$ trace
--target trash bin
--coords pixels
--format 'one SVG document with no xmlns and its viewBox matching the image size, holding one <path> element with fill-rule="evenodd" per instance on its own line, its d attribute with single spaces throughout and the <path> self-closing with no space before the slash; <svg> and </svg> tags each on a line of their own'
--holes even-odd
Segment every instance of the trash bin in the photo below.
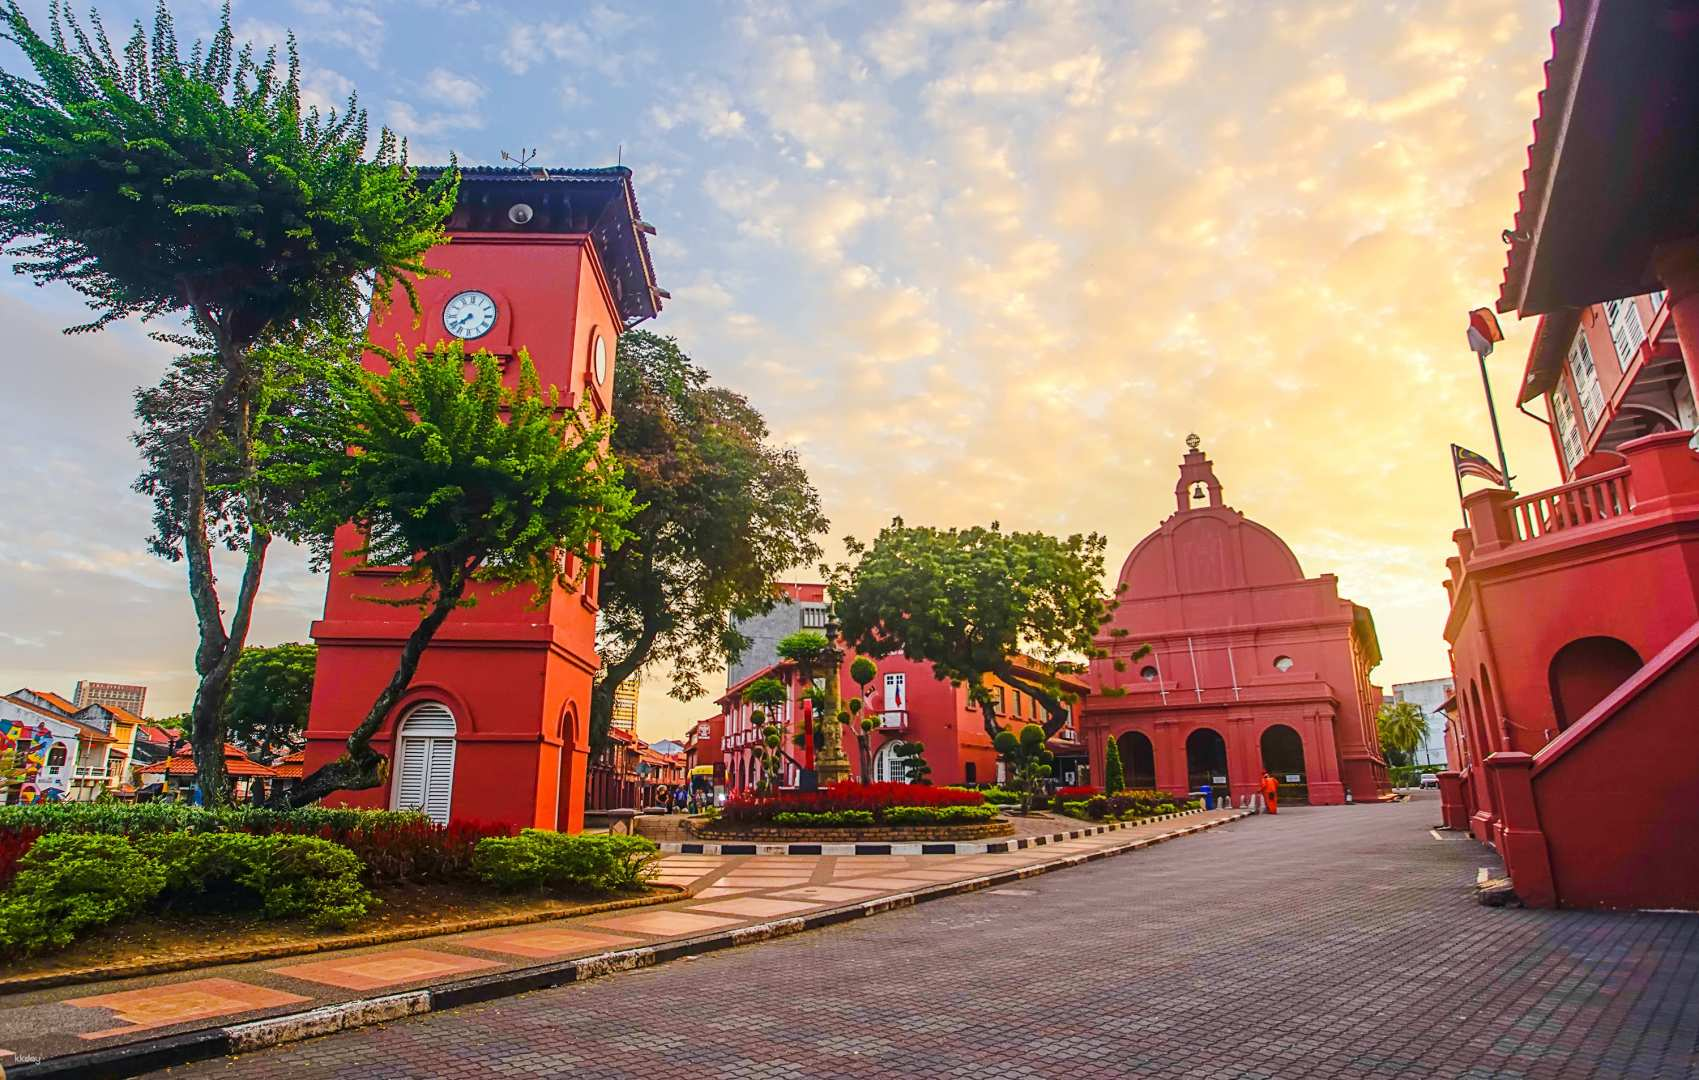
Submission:
<svg viewBox="0 0 1699 1080">
<path fill-rule="evenodd" d="M 1200 786 L 1200 792 L 1203 798 L 1204 806 L 1206 810 L 1211 810 L 1215 809 L 1215 798 L 1211 784 L 1205 784 Z"/>
</svg>

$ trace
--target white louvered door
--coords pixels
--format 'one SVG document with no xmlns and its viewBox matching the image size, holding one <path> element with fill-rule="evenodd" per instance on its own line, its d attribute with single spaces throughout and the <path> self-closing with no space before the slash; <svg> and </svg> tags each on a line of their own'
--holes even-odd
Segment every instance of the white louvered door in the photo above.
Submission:
<svg viewBox="0 0 1699 1080">
<path fill-rule="evenodd" d="M 446 824 L 450 817 L 455 755 L 455 721 L 451 712 L 439 703 L 427 702 L 413 708 L 401 725 L 393 787 L 395 809 L 421 810 L 438 823 Z"/>
</svg>

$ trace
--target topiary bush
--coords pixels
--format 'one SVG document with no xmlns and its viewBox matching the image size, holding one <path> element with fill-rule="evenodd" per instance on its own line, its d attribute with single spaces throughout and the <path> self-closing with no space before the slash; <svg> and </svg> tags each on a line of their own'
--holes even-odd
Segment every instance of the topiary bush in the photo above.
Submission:
<svg viewBox="0 0 1699 1080">
<path fill-rule="evenodd" d="M 18 873 L 10 889 L 0 896 L 0 954 L 27 954 L 46 948 L 58 949 L 69 945 L 81 931 L 131 916 L 151 902 L 164 889 L 167 876 L 156 861 L 140 853 L 125 839 L 117 836 L 60 834 L 40 837 L 20 861 Z"/>
<path fill-rule="evenodd" d="M 606 892 L 641 887 L 653 876 L 659 855 L 658 845 L 644 837 L 620 835 L 573 835 L 529 829 L 516 836 L 488 838 L 478 843 L 473 856 L 473 872 L 485 882 L 507 891 L 538 890 L 551 887 L 590 892 Z"/>
</svg>

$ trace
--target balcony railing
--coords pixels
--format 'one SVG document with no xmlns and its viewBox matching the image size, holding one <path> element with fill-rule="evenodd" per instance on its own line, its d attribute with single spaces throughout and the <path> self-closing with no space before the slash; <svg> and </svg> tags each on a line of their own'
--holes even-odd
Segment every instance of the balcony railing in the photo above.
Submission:
<svg viewBox="0 0 1699 1080">
<path fill-rule="evenodd" d="M 1626 466 L 1511 500 L 1507 505 L 1513 533 L 1513 542 L 1524 542 L 1577 526 L 1627 515 L 1632 509 L 1629 482 L 1630 469 Z"/>
<path fill-rule="evenodd" d="M 107 768 L 79 767 L 75 771 L 75 780 L 105 780 L 110 776 Z"/>
<path fill-rule="evenodd" d="M 902 731 L 907 730 L 909 723 L 909 715 L 907 710 L 892 710 L 879 713 L 879 730 L 888 731 Z"/>
</svg>

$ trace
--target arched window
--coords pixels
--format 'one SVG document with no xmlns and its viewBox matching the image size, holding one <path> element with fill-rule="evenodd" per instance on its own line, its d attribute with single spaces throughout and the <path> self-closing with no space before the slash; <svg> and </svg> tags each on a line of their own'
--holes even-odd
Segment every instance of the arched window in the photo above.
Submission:
<svg viewBox="0 0 1699 1080">
<path fill-rule="evenodd" d="M 411 709 L 400 723 L 396 749 L 395 772 L 392 788 L 394 808 L 400 810 L 421 810 L 434 821 L 445 825 L 450 819 L 457 731 L 455 717 L 446 706 L 437 702 L 423 702 Z"/>
<path fill-rule="evenodd" d="M 1123 765 L 1123 782 L 1131 789 L 1152 789 L 1156 786 L 1154 750 L 1150 737 L 1141 732 L 1132 731 L 1124 733 L 1116 740 Z"/>
<path fill-rule="evenodd" d="M 1289 672 L 1296 665 L 1291 657 L 1286 655 L 1281 655 L 1276 657 L 1273 663 L 1273 667 L 1278 671 L 1282 673 Z"/>
<path fill-rule="evenodd" d="M 907 782 L 907 776 L 901 760 L 894 752 L 900 740 L 886 741 L 874 757 L 874 778 L 876 782 Z"/>
<path fill-rule="evenodd" d="M 1549 686 L 1557 727 L 1560 731 L 1578 720 L 1641 668 L 1643 662 L 1635 650 L 1623 641 L 1611 637 L 1595 636 L 1578 639 L 1567 644 L 1554 655 L 1548 669 Z"/>
</svg>

